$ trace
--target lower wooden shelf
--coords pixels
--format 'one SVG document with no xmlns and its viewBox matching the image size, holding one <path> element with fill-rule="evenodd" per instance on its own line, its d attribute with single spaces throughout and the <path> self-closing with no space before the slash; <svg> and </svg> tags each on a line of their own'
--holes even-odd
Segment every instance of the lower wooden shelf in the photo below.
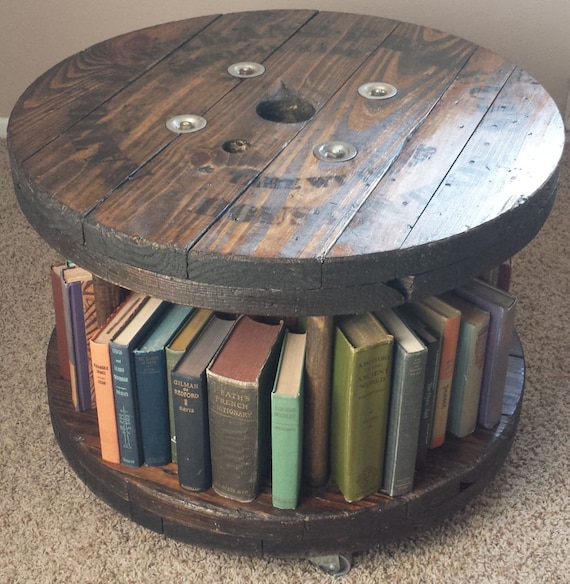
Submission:
<svg viewBox="0 0 570 584">
<path fill-rule="evenodd" d="M 462 508 L 490 482 L 506 458 L 515 435 L 521 408 L 525 374 L 524 358 L 518 336 L 513 339 L 509 364 L 502 420 L 494 430 L 478 428 L 474 434 L 464 439 L 449 438 L 443 447 L 430 451 L 427 466 L 417 473 L 415 490 L 406 496 L 391 498 L 379 493 L 356 503 L 347 503 L 334 485 L 303 497 L 296 511 L 285 511 L 272 508 L 270 492 L 263 492 L 253 503 L 241 504 L 219 497 L 211 490 L 201 493 L 192 493 L 179 488 L 175 466 L 130 468 L 101 461 L 96 412 L 76 412 L 71 404 L 69 383 L 59 376 L 55 332 L 49 344 L 46 365 L 49 405 L 54 432 L 63 453 L 76 473 L 94 493 L 118 511 L 144 526 L 167 536 L 190 544 L 248 554 L 294 557 L 304 557 L 360 551 L 431 526 Z"/>
</svg>

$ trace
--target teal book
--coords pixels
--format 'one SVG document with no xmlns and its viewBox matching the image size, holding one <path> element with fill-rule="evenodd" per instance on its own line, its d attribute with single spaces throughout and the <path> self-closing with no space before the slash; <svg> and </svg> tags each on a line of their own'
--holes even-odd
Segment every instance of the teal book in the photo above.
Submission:
<svg viewBox="0 0 570 584">
<path fill-rule="evenodd" d="M 282 509 L 295 509 L 298 503 L 301 481 L 303 441 L 303 393 L 305 373 L 306 333 L 295 333 L 286 331 L 274 386 L 271 397 L 272 480 L 272 503 L 274 507 Z"/>
<path fill-rule="evenodd" d="M 456 362 L 454 373 L 448 419 L 448 431 L 455 436 L 464 437 L 474 432 L 477 424 L 478 413 L 482 384 L 486 349 L 490 320 L 490 313 L 451 293 L 442 294 L 443 299 L 461 312 L 461 321 Z"/>
<path fill-rule="evenodd" d="M 145 339 L 134 349 L 133 354 L 141 435 L 141 440 L 144 464 L 151 466 L 163 465 L 171 462 L 170 432 L 168 398 L 166 357 L 165 348 L 185 323 L 193 311 L 192 307 L 181 305 L 173 305 L 164 312 L 161 318 L 150 331 Z"/>
<path fill-rule="evenodd" d="M 120 462 L 126 466 L 137 467 L 143 463 L 143 458 L 136 389 L 136 381 L 133 358 L 133 350 L 148 331 L 169 305 L 164 301 L 151 297 L 118 336 L 110 341 L 111 369 L 115 401 L 115 410 L 119 440 Z"/>
</svg>

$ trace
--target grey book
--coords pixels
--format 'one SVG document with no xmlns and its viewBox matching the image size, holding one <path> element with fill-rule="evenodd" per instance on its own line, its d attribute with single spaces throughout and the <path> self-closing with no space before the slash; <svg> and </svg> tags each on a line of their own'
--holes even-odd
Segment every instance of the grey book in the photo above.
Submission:
<svg viewBox="0 0 570 584">
<path fill-rule="evenodd" d="M 403 495 L 413 489 L 421 414 L 423 400 L 427 353 L 427 348 L 401 318 L 390 308 L 375 314 L 394 338 L 392 377 L 385 458 L 385 463 L 382 490 L 392 496 Z"/>
</svg>

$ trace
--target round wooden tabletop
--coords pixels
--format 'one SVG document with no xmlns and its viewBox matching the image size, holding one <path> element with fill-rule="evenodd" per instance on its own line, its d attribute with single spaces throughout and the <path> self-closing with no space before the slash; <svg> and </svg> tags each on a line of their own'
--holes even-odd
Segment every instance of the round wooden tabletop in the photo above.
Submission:
<svg viewBox="0 0 570 584">
<path fill-rule="evenodd" d="M 57 250 L 104 279 L 172 301 L 217 309 L 262 314 L 332 314 L 370 310 L 435 293 L 481 273 L 520 250 L 538 232 L 552 205 L 564 140 L 563 120 L 544 88 L 526 72 L 493 53 L 458 37 L 420 26 L 370 16 L 299 10 L 279 10 L 201 17 L 152 27 L 104 41 L 59 63 L 34 82 L 21 97 L 10 116 L 8 142 L 19 203 L 34 228 Z"/>
</svg>

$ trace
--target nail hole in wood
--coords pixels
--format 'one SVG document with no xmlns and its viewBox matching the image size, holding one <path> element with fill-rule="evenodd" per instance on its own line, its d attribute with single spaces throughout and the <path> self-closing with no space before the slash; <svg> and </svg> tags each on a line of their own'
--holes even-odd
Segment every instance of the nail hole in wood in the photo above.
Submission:
<svg viewBox="0 0 570 584">
<path fill-rule="evenodd" d="M 229 153 L 241 153 L 246 151 L 250 147 L 250 143 L 244 139 L 235 139 L 224 142 L 222 146 L 223 150 Z"/>
</svg>

